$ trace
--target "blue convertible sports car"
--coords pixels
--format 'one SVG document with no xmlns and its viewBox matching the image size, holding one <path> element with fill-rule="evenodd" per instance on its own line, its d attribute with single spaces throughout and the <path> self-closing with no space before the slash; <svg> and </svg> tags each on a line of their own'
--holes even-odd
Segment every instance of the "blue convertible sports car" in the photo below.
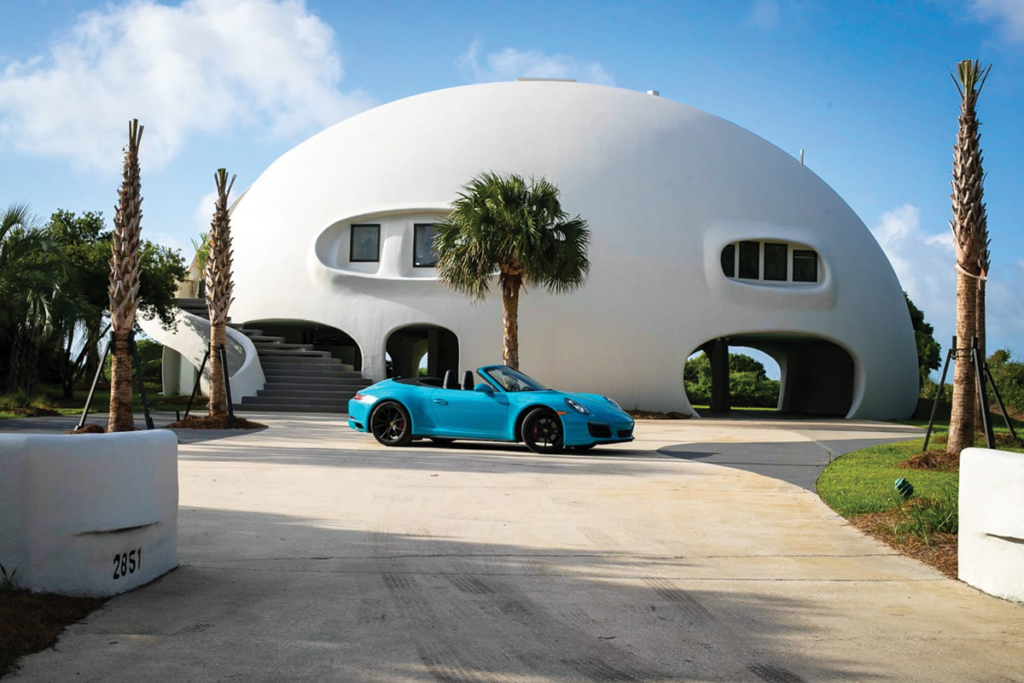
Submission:
<svg viewBox="0 0 1024 683">
<path fill-rule="evenodd" d="M 537 453 L 555 453 L 565 449 L 584 450 L 597 445 L 633 441 L 634 421 L 614 400 L 599 395 L 566 393 L 549 389 L 521 372 L 504 365 L 480 367 L 476 372 L 483 382 L 474 385 L 473 372 L 467 371 L 460 385 L 456 371 L 447 371 L 443 382 L 429 379 L 389 379 L 362 390 L 348 404 L 349 426 L 356 430 L 371 433 L 385 446 L 403 446 L 418 438 L 429 438 L 442 445 L 458 439 L 522 442 Z"/>
</svg>

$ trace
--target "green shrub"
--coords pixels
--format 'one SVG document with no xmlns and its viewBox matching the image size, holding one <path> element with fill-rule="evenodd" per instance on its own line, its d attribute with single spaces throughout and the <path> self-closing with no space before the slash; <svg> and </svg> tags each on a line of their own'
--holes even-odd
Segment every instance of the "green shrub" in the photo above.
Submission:
<svg viewBox="0 0 1024 683">
<path fill-rule="evenodd" d="M 752 357 L 742 354 L 729 354 L 731 404 L 735 407 L 752 407 L 775 408 L 778 403 L 780 388 L 780 381 L 768 379 L 764 366 Z M 691 404 L 706 405 L 710 404 L 711 388 L 711 364 L 705 353 L 702 353 L 687 361 L 684 371 L 684 380 L 685 388 Z"/>
<path fill-rule="evenodd" d="M 908 501 L 898 500 L 896 510 L 898 514 L 892 529 L 899 540 L 908 534 L 916 537 L 930 547 L 933 536 L 938 533 L 958 534 L 958 489 L 954 486 L 947 486 L 938 497 L 912 499 Z"/>
</svg>

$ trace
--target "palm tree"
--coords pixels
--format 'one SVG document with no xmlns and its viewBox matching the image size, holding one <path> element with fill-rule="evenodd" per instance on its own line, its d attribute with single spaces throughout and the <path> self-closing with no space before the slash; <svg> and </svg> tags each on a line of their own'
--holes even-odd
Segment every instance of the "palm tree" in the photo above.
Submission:
<svg viewBox="0 0 1024 683">
<path fill-rule="evenodd" d="M 515 368 L 519 367 L 518 306 L 520 290 L 525 287 L 542 287 L 555 294 L 569 293 L 584 284 L 590 267 L 587 256 L 590 234 L 586 221 L 577 216 L 572 219 L 561 207 L 558 188 L 544 179 L 527 181 L 517 174 L 503 176 L 493 172 L 479 175 L 462 188 L 448 218 L 435 226 L 434 248 L 438 256 L 437 268 L 440 281 L 476 301 L 483 301 L 488 293 L 490 280 L 496 274 L 502 297 L 503 311 L 503 355 L 505 364 Z"/>
<path fill-rule="evenodd" d="M 235 178 L 228 179 L 226 169 L 220 168 L 215 175 L 217 198 L 211 228 L 206 241 L 208 251 L 205 264 L 206 292 L 211 327 L 210 346 L 210 384 L 209 417 L 223 416 L 227 414 L 223 369 L 218 349 L 225 344 L 228 312 L 233 299 L 232 257 L 228 200 Z"/>
<path fill-rule="evenodd" d="M 142 204 L 139 158 L 139 147 L 144 128 L 134 118 L 129 124 L 129 141 L 125 151 L 122 180 L 112 236 L 111 272 L 108 289 L 113 345 L 108 432 L 134 431 L 132 407 L 132 356 L 130 346 L 130 338 L 138 306 L 138 294 L 140 283 L 139 252 L 142 211 Z"/>
<path fill-rule="evenodd" d="M 957 347 L 962 350 L 969 347 L 978 330 L 977 309 L 982 256 L 987 247 L 985 234 L 985 206 L 983 202 L 983 161 L 980 145 L 979 125 L 976 115 L 977 100 L 991 67 L 983 68 L 978 60 L 962 60 L 957 66 L 957 75 L 952 77 L 961 97 L 958 137 L 955 145 L 951 199 L 953 218 L 949 223 L 953 233 L 957 259 Z M 956 454 L 973 445 L 975 428 L 975 406 L 978 401 L 975 372 L 968 353 L 961 352 L 957 354 L 954 376 L 953 402 L 947 448 L 949 453 Z"/>
</svg>

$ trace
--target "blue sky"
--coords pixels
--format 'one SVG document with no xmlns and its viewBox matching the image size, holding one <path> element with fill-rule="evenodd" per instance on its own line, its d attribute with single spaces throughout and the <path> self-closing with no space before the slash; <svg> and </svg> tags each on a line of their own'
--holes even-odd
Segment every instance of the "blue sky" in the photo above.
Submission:
<svg viewBox="0 0 1024 683">
<path fill-rule="evenodd" d="M 709 111 L 743 126 L 794 155 L 806 149 L 806 163 L 848 202 L 880 241 L 912 298 L 924 309 L 945 349 L 952 331 L 955 292 L 948 195 L 958 96 L 948 74 L 959 59 L 976 58 L 995 65 L 980 101 L 989 221 L 994 256 L 989 289 L 990 348 L 1009 347 L 1024 355 L 1024 200 L 1024 165 L 1020 153 L 1024 143 L 1024 0 L 982 0 L 910 2 L 745 0 L 733 2 L 320 2 L 292 0 L 188 0 L 181 2 L 0 1 L 0 205 L 25 201 L 44 217 L 56 209 L 113 211 L 127 119 L 137 115 L 147 127 L 142 147 L 145 236 L 192 254 L 187 244 L 208 222 L 214 169 L 223 166 L 239 176 L 237 187 L 246 187 L 280 154 L 326 126 L 371 106 L 435 89 L 526 75 L 567 77 L 637 90 L 659 89 L 662 96 Z"/>
</svg>

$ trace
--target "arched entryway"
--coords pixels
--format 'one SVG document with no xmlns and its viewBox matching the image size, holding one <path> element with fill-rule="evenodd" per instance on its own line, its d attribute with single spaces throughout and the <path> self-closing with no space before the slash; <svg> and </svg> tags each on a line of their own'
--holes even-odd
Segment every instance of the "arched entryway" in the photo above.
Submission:
<svg viewBox="0 0 1024 683">
<path fill-rule="evenodd" d="M 436 325 L 418 324 L 396 329 L 388 337 L 385 343 L 388 377 L 413 377 L 422 376 L 442 378 L 447 370 L 458 371 L 459 344 L 457 336 L 450 330 Z"/>
<path fill-rule="evenodd" d="M 260 329 L 265 337 L 282 337 L 285 344 L 298 344 L 311 345 L 314 350 L 328 352 L 331 356 L 340 360 L 343 364 L 350 365 L 356 371 L 362 371 L 362 353 L 356 341 L 344 331 L 334 327 L 308 321 L 275 319 L 270 320 L 246 322 L 246 327 Z"/>
<path fill-rule="evenodd" d="M 732 407 L 729 359 L 730 349 L 744 347 L 758 350 L 774 359 L 779 369 L 779 396 L 777 406 L 780 413 L 831 416 L 846 416 L 851 409 L 854 391 L 855 369 L 854 360 L 846 350 L 833 342 L 810 335 L 787 333 L 738 334 L 711 340 L 700 347 L 710 361 L 711 387 L 709 399 L 711 412 L 728 412 Z"/>
</svg>

